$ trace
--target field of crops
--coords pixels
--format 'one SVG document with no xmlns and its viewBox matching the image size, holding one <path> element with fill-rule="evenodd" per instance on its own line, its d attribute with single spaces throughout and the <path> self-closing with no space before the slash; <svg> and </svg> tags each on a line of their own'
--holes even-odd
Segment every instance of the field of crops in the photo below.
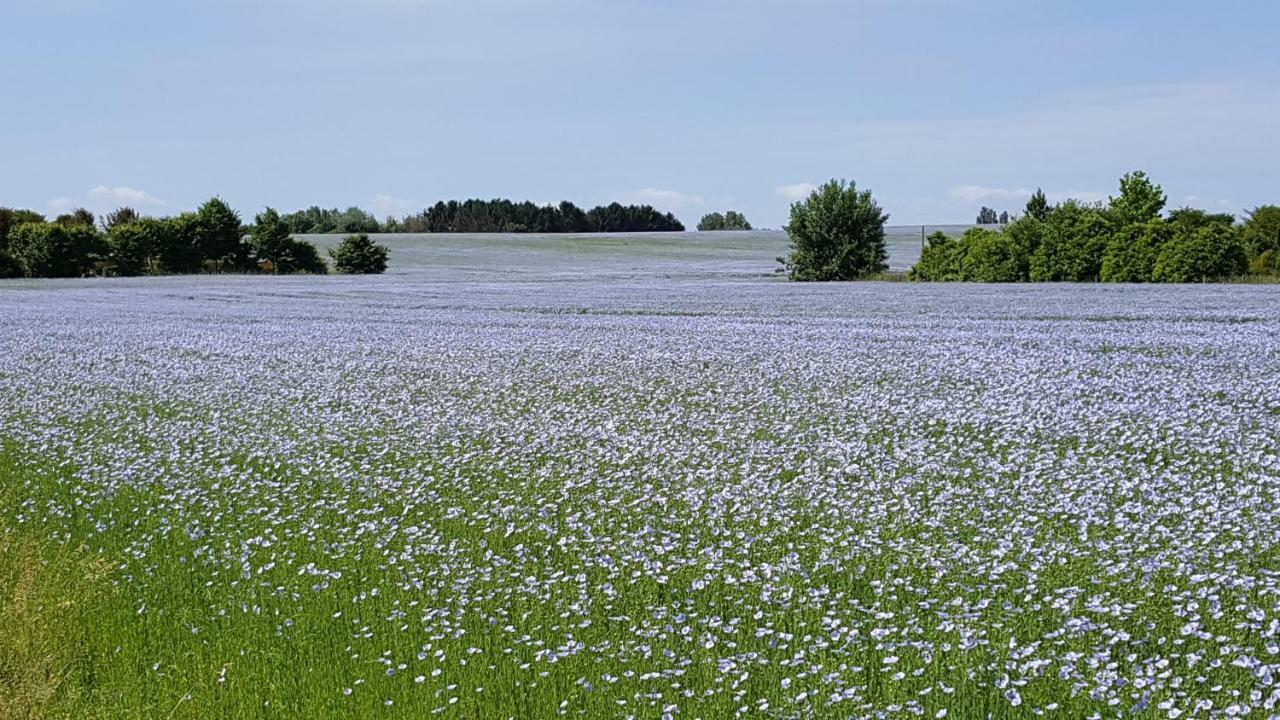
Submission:
<svg viewBox="0 0 1280 720">
<path fill-rule="evenodd" d="M 595 261 L 537 245 L 524 256 L 446 257 L 383 277 L 204 277 L 0 283 L 0 656 L 0 701 L 73 717 L 692 718 L 1277 717 L 1280 687 L 1280 288 L 1248 286 L 980 286 L 889 283 L 789 285 L 739 254 L 701 270 L 606 247 Z"/>
</svg>

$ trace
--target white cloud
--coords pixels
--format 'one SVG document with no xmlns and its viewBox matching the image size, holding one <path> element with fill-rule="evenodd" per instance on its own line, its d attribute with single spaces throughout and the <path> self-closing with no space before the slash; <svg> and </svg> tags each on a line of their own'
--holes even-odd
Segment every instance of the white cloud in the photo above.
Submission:
<svg viewBox="0 0 1280 720">
<path fill-rule="evenodd" d="M 112 188 L 102 185 L 89 190 L 88 197 L 90 204 L 101 206 L 112 205 L 112 209 L 124 205 L 150 207 L 164 207 L 165 202 L 145 191 L 127 186 L 121 186 Z"/>
<path fill-rule="evenodd" d="M 166 203 L 148 192 L 127 186 L 111 187 L 101 185 L 90 189 L 84 196 L 62 196 L 51 199 L 46 204 L 46 214 L 54 216 L 84 207 L 99 215 L 111 212 L 123 206 L 130 206 L 136 209 L 155 209 L 164 207 Z"/>
<path fill-rule="evenodd" d="M 624 193 L 618 197 L 618 201 L 624 204 L 646 204 L 662 210 L 676 212 L 705 205 L 705 199 L 700 196 L 684 193 L 679 191 L 650 188 Z"/>
<path fill-rule="evenodd" d="M 400 198 L 385 194 L 376 194 L 371 201 L 372 213 L 379 218 L 387 216 L 401 216 L 420 211 L 424 207 L 422 203 L 412 200 Z"/>
<path fill-rule="evenodd" d="M 791 202 L 797 202 L 806 198 L 818 187 L 812 183 L 804 182 L 795 184 L 776 186 L 774 189 L 776 193 Z"/>
</svg>

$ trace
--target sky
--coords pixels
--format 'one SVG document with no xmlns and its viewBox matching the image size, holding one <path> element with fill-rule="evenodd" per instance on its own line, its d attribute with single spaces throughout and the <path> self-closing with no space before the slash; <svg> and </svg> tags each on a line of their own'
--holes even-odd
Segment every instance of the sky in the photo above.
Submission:
<svg viewBox="0 0 1280 720">
<path fill-rule="evenodd" d="M 894 224 L 970 223 L 982 205 L 1017 212 L 1037 186 L 1054 198 L 1106 199 L 1123 173 L 1142 168 L 1166 189 L 1172 205 L 1236 212 L 1280 200 L 1280 4 L 1271 0 L 965 0 L 0 0 L 0 82 L 0 204 L 56 213 L 81 205 L 101 213 L 126 204 L 153 215 L 182 212 L 217 194 L 250 217 L 268 204 L 281 210 L 358 205 L 381 216 L 417 211 L 437 200 L 468 197 L 647 203 L 674 213 L 692 227 L 703 213 L 737 208 L 759 227 L 783 227 L 791 203 L 828 178 L 848 179 L 873 192 Z"/>
</svg>

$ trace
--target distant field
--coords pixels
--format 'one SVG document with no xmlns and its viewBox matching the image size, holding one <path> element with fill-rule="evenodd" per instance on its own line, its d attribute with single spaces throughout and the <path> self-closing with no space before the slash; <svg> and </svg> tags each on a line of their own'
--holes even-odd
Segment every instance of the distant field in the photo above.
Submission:
<svg viewBox="0 0 1280 720">
<path fill-rule="evenodd" d="M 0 282 L 0 718 L 585 718 L 895 718 L 1271 718 L 1280 692 L 1280 287 L 787 283 L 769 275 L 780 234 L 606 237 L 392 237 L 394 273 L 384 276 L 204 276 Z"/>
<path fill-rule="evenodd" d="M 775 258 L 787 254 L 787 236 L 781 231 L 759 232 L 663 233 L 597 235 L 475 234 L 403 234 L 378 236 L 378 241 L 391 248 L 391 272 L 419 271 L 425 269 L 447 269 L 452 279 L 468 279 L 496 274 L 567 276 L 583 273 L 607 273 L 612 276 L 653 273 L 686 276 L 748 277 L 771 274 L 778 265 Z M 918 260 L 921 247 L 920 226 L 888 228 L 887 236 L 890 270 L 906 271 Z M 305 237 L 324 249 L 335 246 L 343 236 L 311 235 Z M 959 235 L 968 226 L 929 226 L 927 234 L 939 230 Z"/>
</svg>

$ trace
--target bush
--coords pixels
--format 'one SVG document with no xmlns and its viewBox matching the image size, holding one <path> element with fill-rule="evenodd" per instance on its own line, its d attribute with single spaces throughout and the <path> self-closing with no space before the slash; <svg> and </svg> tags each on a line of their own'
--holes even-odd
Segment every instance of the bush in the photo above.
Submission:
<svg viewBox="0 0 1280 720">
<path fill-rule="evenodd" d="M 1244 243 L 1235 229 L 1216 224 L 1193 231 L 1186 231 L 1179 233 L 1163 247 L 1155 264 L 1152 276 L 1155 281 L 1179 283 L 1211 281 L 1243 275 L 1249 268 L 1248 254 Z"/>
<path fill-rule="evenodd" d="M 793 204 L 787 230 L 791 244 L 790 255 L 782 261 L 790 279 L 804 281 L 851 280 L 887 270 L 887 254 L 884 228 L 889 216 L 876 203 L 869 191 L 858 191 L 854 182 L 831 180 L 813 192 L 807 200 Z"/>
<path fill-rule="evenodd" d="M 1167 223 L 1157 220 L 1146 223 L 1125 226 L 1113 235 L 1104 252 L 1100 278 L 1103 282 L 1152 282 L 1155 265 L 1160 253 L 1173 234 L 1172 227 Z"/>
<path fill-rule="evenodd" d="M 909 272 L 909 279 L 927 281 L 1010 282 L 1023 280 L 1018 249 L 1014 240 L 1000 232 L 976 227 L 969 229 L 959 240 L 951 240 L 941 233 L 936 233 L 929 238 L 929 244 L 922 253 L 921 261 Z"/>
<path fill-rule="evenodd" d="M 961 277 L 961 264 L 964 249 L 959 241 L 953 240 L 941 232 L 936 232 L 929 236 L 927 245 L 922 251 L 920 260 L 908 271 L 908 280 L 939 282 L 944 281 L 959 281 Z"/>
<path fill-rule="evenodd" d="M 373 243 L 366 233 L 346 237 L 337 247 L 328 251 L 337 272 L 345 274 L 379 274 L 386 271 L 388 263 L 388 250 L 385 246 Z"/>
<path fill-rule="evenodd" d="M 12 229 L 8 238 L 9 252 L 25 277 L 80 277 L 89 272 L 98 256 L 105 253 L 104 244 L 95 229 L 91 226 L 73 225 L 69 227 L 54 223 L 27 223 Z"/>
</svg>

